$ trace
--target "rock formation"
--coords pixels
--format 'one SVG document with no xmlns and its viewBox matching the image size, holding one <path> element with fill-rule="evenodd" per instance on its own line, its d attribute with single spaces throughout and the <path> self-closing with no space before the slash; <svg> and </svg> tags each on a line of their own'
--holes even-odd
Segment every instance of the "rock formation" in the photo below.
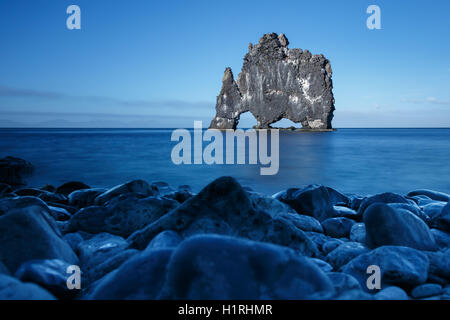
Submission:
<svg viewBox="0 0 450 320">
<path fill-rule="evenodd" d="M 241 114 L 250 111 L 257 121 L 256 128 L 269 128 L 271 124 L 285 118 L 297 123 L 301 123 L 304 129 L 331 129 L 334 107 L 334 99 L 332 91 L 332 72 L 330 62 L 322 55 L 313 55 L 307 50 L 287 48 L 289 42 L 284 34 L 266 34 L 260 39 L 259 44 L 249 45 L 249 52 L 245 55 L 243 67 L 235 82 L 231 68 L 226 68 L 223 79 L 223 85 L 216 104 L 216 115 L 210 124 L 210 128 L 223 129 L 236 129 Z"/>
</svg>

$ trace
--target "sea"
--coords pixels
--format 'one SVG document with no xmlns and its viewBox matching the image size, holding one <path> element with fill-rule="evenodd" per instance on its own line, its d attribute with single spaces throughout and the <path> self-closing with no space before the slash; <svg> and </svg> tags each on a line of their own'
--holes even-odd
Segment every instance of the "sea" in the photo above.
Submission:
<svg viewBox="0 0 450 320">
<path fill-rule="evenodd" d="M 428 189 L 450 193 L 450 128 L 396 129 L 362 129 L 355 128 L 341 129 L 331 132 L 298 132 L 280 131 L 279 142 L 279 169 L 277 175 L 260 175 L 260 164 L 209 165 L 205 164 L 174 164 L 171 157 L 172 150 L 178 142 L 170 140 L 174 129 L 53 129 L 8 129 L 0 129 L 0 157 L 13 156 L 25 159 L 34 165 L 36 171 L 28 180 L 28 187 L 40 187 L 48 183 L 57 186 L 69 181 L 81 181 L 93 187 L 111 187 L 135 179 L 143 179 L 149 182 L 163 181 L 174 187 L 181 185 L 190 185 L 193 191 L 197 192 L 210 182 L 221 176 L 233 176 L 243 185 L 265 194 L 270 195 L 289 187 L 301 187 L 313 184 L 326 185 L 346 194 L 368 195 L 385 192 L 393 192 L 404 194 L 417 189 Z"/>
</svg>

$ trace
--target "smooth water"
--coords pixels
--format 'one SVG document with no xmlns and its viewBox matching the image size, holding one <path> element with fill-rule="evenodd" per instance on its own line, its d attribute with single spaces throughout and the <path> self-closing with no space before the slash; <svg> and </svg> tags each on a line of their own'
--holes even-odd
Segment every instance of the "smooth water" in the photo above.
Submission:
<svg viewBox="0 0 450 320">
<path fill-rule="evenodd" d="M 342 192 L 364 195 L 388 191 L 403 193 L 416 189 L 425 188 L 450 193 L 450 129 L 340 129 L 334 132 L 301 133 L 280 132 L 280 169 L 276 176 L 260 176 L 260 165 L 174 165 L 171 160 L 171 150 L 177 143 L 170 140 L 172 129 L 0 129 L 0 157 L 11 155 L 25 159 L 33 163 L 36 169 L 33 177 L 29 179 L 29 185 L 37 187 L 49 183 L 57 186 L 71 180 L 82 181 L 94 187 L 109 187 L 137 178 L 149 181 L 165 181 L 174 186 L 189 184 L 196 192 L 215 178 L 225 175 L 231 175 L 254 190 L 271 194 L 291 186 L 302 186 L 315 183 L 330 186 Z"/>
</svg>

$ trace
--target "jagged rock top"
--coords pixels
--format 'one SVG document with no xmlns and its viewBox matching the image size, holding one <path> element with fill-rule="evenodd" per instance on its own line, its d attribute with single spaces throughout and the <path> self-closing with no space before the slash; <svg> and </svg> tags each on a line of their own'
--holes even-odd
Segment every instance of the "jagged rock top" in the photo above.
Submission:
<svg viewBox="0 0 450 320">
<path fill-rule="evenodd" d="M 268 128 L 273 123 L 283 118 L 302 124 L 303 128 L 312 129 L 331 129 L 334 107 L 334 100 L 331 81 L 332 71 L 330 63 L 323 55 L 312 55 L 308 50 L 296 49 L 288 49 L 289 41 L 284 34 L 271 33 L 263 35 L 257 44 L 249 43 L 249 52 L 245 55 L 242 69 L 235 82 L 231 68 L 226 68 L 223 80 L 222 90 L 217 98 L 216 115 L 209 128 L 228 129 L 235 129 L 242 113 L 250 111 L 257 120 L 257 128 Z"/>
</svg>

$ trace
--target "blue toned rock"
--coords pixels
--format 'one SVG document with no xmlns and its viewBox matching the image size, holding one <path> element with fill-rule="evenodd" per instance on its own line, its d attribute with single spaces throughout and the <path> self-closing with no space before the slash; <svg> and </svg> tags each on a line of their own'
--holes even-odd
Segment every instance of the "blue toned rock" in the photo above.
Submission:
<svg viewBox="0 0 450 320">
<path fill-rule="evenodd" d="M 450 280 L 450 249 L 439 252 L 425 252 L 430 262 L 429 273 L 429 278 L 434 282 L 438 282 L 442 284 L 447 284 Z"/>
<path fill-rule="evenodd" d="M 409 300 L 409 298 L 407 294 L 403 289 L 396 286 L 390 286 L 385 288 L 384 288 L 377 293 L 375 295 L 375 299 L 380 300 Z"/>
<path fill-rule="evenodd" d="M 375 249 L 367 253 L 358 256 L 342 267 L 342 271 L 353 276 L 357 279 L 364 290 L 369 291 L 367 287 L 367 280 L 370 275 L 367 272 L 367 268 L 372 265 L 380 266 L 381 275 L 381 286 L 382 288 L 388 285 L 396 285 L 402 287 L 414 287 L 426 282 L 428 275 L 428 271 L 430 263 L 427 255 L 417 250 L 408 247 L 392 246 L 384 246 Z"/>
<path fill-rule="evenodd" d="M 323 233 L 323 228 L 319 221 L 314 218 L 310 216 L 296 214 L 285 214 L 279 215 L 282 217 L 292 222 L 293 226 L 294 225 L 301 230 L 311 232 Z"/>
<path fill-rule="evenodd" d="M 93 206 L 95 203 L 95 199 L 100 195 L 106 192 L 107 190 L 108 189 L 100 188 L 93 188 L 89 189 L 83 189 L 74 191 L 68 195 L 68 200 L 70 205 L 73 206 L 80 208 L 88 207 L 89 206 Z"/>
<path fill-rule="evenodd" d="M 168 266 L 167 280 L 160 298 L 167 299 L 287 299 L 325 299 L 334 293 L 334 287 L 324 272 L 309 259 L 302 256 L 291 249 L 274 245 L 230 237 L 214 235 L 202 235 L 187 239 L 177 247 Z"/>
<path fill-rule="evenodd" d="M 338 239 L 332 239 L 327 241 L 322 244 L 322 252 L 325 254 L 327 254 L 335 249 L 340 245 L 344 242 L 343 241 Z"/>
<path fill-rule="evenodd" d="M 86 276 L 88 283 L 92 283 L 100 279 L 109 273 L 115 270 L 132 257 L 139 253 L 139 251 L 135 249 L 127 249 L 109 257 L 104 261 L 88 270 Z"/>
<path fill-rule="evenodd" d="M 71 217 L 70 213 L 65 209 L 63 208 L 58 207 L 48 206 L 51 216 L 57 221 L 66 221 L 70 219 Z"/>
<path fill-rule="evenodd" d="M 171 230 L 167 230 L 162 232 L 156 236 L 152 239 L 147 247 L 147 249 L 151 249 L 168 248 L 175 247 L 183 240 L 181 236 L 177 233 Z"/>
<path fill-rule="evenodd" d="M 62 236 L 54 220 L 50 215 L 49 209 L 44 202 L 34 197 L 21 197 L 0 200 L 0 259 L 8 268 L 11 272 L 15 272 L 20 265 L 29 260 L 42 259 L 59 259 L 67 262 L 71 264 L 78 264 L 78 259 L 72 249 L 62 238 Z"/>
<path fill-rule="evenodd" d="M 78 231 L 80 230 L 92 233 L 97 233 L 106 232 L 120 236 L 127 237 L 134 232 L 145 227 L 155 221 L 168 212 L 180 205 L 177 201 L 158 197 L 137 198 L 133 196 L 128 197 L 122 201 L 119 196 L 105 206 L 94 206 L 83 208 L 70 218 L 71 231 Z"/>
<path fill-rule="evenodd" d="M 388 192 L 386 193 L 379 194 L 369 197 L 365 198 L 362 202 L 358 210 L 359 214 L 363 215 L 365 210 L 371 205 L 375 203 L 382 203 L 386 204 L 393 203 L 399 203 L 410 204 L 410 203 L 407 199 L 400 195 L 393 193 Z"/>
<path fill-rule="evenodd" d="M 0 300 L 55 300 L 55 297 L 51 293 L 35 284 L 29 283 L 24 283 L 10 276 L 4 274 L 0 274 Z"/>
<path fill-rule="evenodd" d="M 73 298 L 78 292 L 78 290 L 69 290 L 67 286 L 67 279 L 71 274 L 67 274 L 67 269 L 70 265 L 69 263 L 56 259 L 52 259 L 50 260 L 32 260 L 25 263 L 16 271 L 15 276 L 18 279 L 23 282 L 29 282 L 34 283 L 44 288 L 59 298 Z"/>
<path fill-rule="evenodd" d="M 325 259 L 333 266 L 336 271 L 342 266 L 346 264 L 350 261 L 356 257 L 369 251 L 367 247 L 357 242 L 345 242 L 340 244 L 337 248 L 328 253 Z"/>
<path fill-rule="evenodd" d="M 390 203 L 389 206 L 395 210 L 398 209 L 405 209 L 409 211 L 418 217 L 422 220 L 423 220 L 428 226 L 431 221 L 430 217 L 418 206 L 414 204 L 396 203 Z"/>
<path fill-rule="evenodd" d="M 336 218 L 330 218 L 323 221 L 322 222 L 322 226 L 324 229 L 326 235 L 336 238 L 348 238 L 350 233 L 351 228 L 355 222 L 354 221 L 347 218 L 342 217 L 338 217 Z"/>
<path fill-rule="evenodd" d="M 418 190 L 412 191 L 408 193 L 408 196 L 412 197 L 413 196 L 418 196 L 423 195 L 429 197 L 429 198 L 434 200 L 447 202 L 450 201 L 450 195 L 444 193 L 431 190 L 423 189 Z"/>
<path fill-rule="evenodd" d="M 442 292 L 442 286 L 438 284 L 427 283 L 422 285 L 421 285 L 414 288 L 411 292 L 411 296 L 416 299 L 425 298 L 433 296 L 440 295 Z"/>
<path fill-rule="evenodd" d="M 71 181 L 66 183 L 65 183 L 57 188 L 56 191 L 56 193 L 61 194 L 67 197 L 68 195 L 77 190 L 87 189 L 91 188 L 89 186 L 82 182 L 76 181 Z"/>
<path fill-rule="evenodd" d="M 349 205 L 350 201 L 350 198 L 336 190 L 330 187 L 326 187 L 326 190 L 327 188 L 330 199 L 330 200 L 334 206 L 345 206 Z"/>
<path fill-rule="evenodd" d="M 10 272 L 6 266 L 4 265 L 2 261 L 0 261 L 0 274 L 3 274 L 10 275 Z"/>
<path fill-rule="evenodd" d="M 366 228 L 366 243 L 369 247 L 374 248 L 381 246 L 388 245 L 405 246 L 420 250 L 426 250 L 433 251 L 437 249 L 434 239 L 427 225 L 419 218 L 406 209 L 395 209 L 383 203 L 375 203 L 366 209 L 363 217 Z"/>
<path fill-rule="evenodd" d="M 450 234 L 446 232 L 436 229 L 431 229 L 430 231 L 434 238 L 437 245 L 441 250 L 450 248 Z"/>
<path fill-rule="evenodd" d="M 134 193 L 142 195 L 147 197 L 157 195 L 158 193 L 157 187 L 153 187 L 143 180 L 134 180 L 114 187 L 98 196 L 95 201 L 95 204 L 99 205 L 103 205 L 114 198 L 120 195 L 128 193 Z"/>
<path fill-rule="evenodd" d="M 298 228 L 289 220 L 280 215 L 272 216 L 272 212 L 266 208 L 255 205 L 253 196 L 249 195 L 233 177 L 222 177 L 213 181 L 196 195 L 156 221 L 131 235 L 128 239 L 132 248 L 143 249 L 156 235 L 165 230 L 173 230 L 185 238 L 192 235 L 209 233 L 231 235 L 258 241 L 268 242 L 290 247 L 308 256 L 317 256 L 319 252 L 316 246 L 303 231 Z"/>
<path fill-rule="evenodd" d="M 431 225 L 436 228 L 446 232 L 450 234 L 450 203 L 446 203 L 448 204 L 442 209 L 441 213 L 433 217 L 432 220 Z"/>
<path fill-rule="evenodd" d="M 424 213 L 430 217 L 432 219 L 433 219 L 439 215 L 440 215 L 443 209 L 447 204 L 447 202 L 443 202 L 438 201 L 431 203 L 427 204 L 422 207 Z"/>
<path fill-rule="evenodd" d="M 311 262 L 312 260 L 322 271 L 327 273 L 332 271 L 333 269 L 333 268 L 330 264 L 325 261 L 321 259 L 315 258 L 311 258 Z"/>
<path fill-rule="evenodd" d="M 275 198 L 289 205 L 293 208 L 300 214 L 308 215 L 312 216 L 321 222 L 326 219 L 334 216 L 333 203 L 331 199 L 327 188 L 319 185 L 311 185 L 302 189 L 292 188 L 274 195 Z"/>
<path fill-rule="evenodd" d="M 352 276 L 348 274 L 340 272 L 328 272 L 327 275 L 334 287 L 337 295 L 339 295 L 347 291 L 357 290 L 361 290 L 361 286 L 357 280 Z"/>
<path fill-rule="evenodd" d="M 357 242 L 365 244 L 366 236 L 366 231 L 365 224 L 363 223 L 355 223 L 352 227 L 350 231 L 350 240 L 356 242 Z"/>
<path fill-rule="evenodd" d="M 33 165 L 31 163 L 19 158 L 8 156 L 0 159 L 0 182 L 5 183 L 12 186 L 25 185 L 25 178 L 29 177 L 32 173 L 34 169 Z"/>
<path fill-rule="evenodd" d="M 342 206 L 333 206 L 335 212 L 335 216 L 338 217 L 344 217 L 355 220 L 359 220 L 361 216 L 354 210 L 350 208 Z"/>
<path fill-rule="evenodd" d="M 151 250 L 146 250 L 133 256 L 124 263 L 116 270 L 110 273 L 94 284 L 90 294 L 83 299 L 104 300 L 152 300 L 158 298 L 166 277 L 167 267 L 168 262 L 172 254 L 173 249 L 155 249 Z M 189 279 L 185 279 L 178 285 L 182 286 L 187 283 Z"/>
</svg>

